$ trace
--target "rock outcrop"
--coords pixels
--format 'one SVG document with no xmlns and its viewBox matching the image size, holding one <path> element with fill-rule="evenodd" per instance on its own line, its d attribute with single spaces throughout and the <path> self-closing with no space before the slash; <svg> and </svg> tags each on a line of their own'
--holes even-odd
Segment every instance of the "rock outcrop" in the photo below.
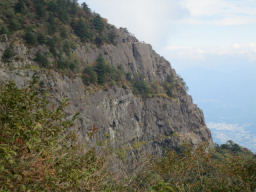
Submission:
<svg viewBox="0 0 256 192">
<path fill-rule="evenodd" d="M 53 102 L 58 102 L 63 98 L 70 98 L 70 104 L 66 109 L 68 116 L 77 112 L 80 113 L 76 126 L 79 130 L 81 140 L 91 146 L 101 146 L 103 141 L 108 140 L 113 148 L 122 151 L 117 154 L 123 162 L 127 162 L 130 170 L 134 169 L 133 161 L 139 158 L 141 153 L 156 156 L 162 155 L 167 150 L 171 148 L 176 148 L 184 142 L 188 142 L 195 145 L 201 142 L 207 142 L 212 144 L 212 140 L 210 132 L 206 126 L 202 111 L 192 102 L 192 98 L 188 95 L 184 89 L 179 89 L 177 97 L 172 99 L 163 97 L 143 98 L 135 96 L 129 88 L 123 88 L 115 86 L 104 89 L 97 90 L 92 93 L 88 93 L 79 75 L 70 77 L 56 71 L 35 69 L 30 67 L 36 64 L 33 59 L 37 50 L 43 49 L 39 47 L 29 48 L 20 42 L 13 45 L 16 53 L 15 59 L 7 65 L 0 62 L 0 80 L 4 81 L 9 80 L 13 80 L 20 86 L 24 86 L 32 77 L 35 74 L 39 75 L 43 88 L 47 88 L 55 96 Z M 116 45 L 104 45 L 99 48 L 91 44 L 77 46 L 73 53 L 81 63 L 80 67 L 81 71 L 87 65 L 93 64 L 100 53 L 113 66 L 122 65 L 126 72 L 143 74 L 146 80 L 162 82 L 166 81 L 168 74 L 178 78 L 175 71 L 171 68 L 170 63 L 156 53 L 150 45 L 140 42 L 134 37 L 130 35 L 127 31 L 120 29 L 118 39 Z M 5 48 L 10 43 L 5 41 L 0 43 L 0 58 Z"/>
</svg>

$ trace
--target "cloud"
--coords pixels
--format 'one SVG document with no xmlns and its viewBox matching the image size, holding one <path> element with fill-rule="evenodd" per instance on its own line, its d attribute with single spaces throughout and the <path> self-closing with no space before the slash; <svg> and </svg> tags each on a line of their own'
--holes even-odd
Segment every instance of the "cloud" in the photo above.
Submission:
<svg viewBox="0 0 256 192">
<path fill-rule="evenodd" d="M 181 2 L 174 0 L 128 0 L 130 1 L 124 0 L 87 0 L 88 5 L 95 8 L 97 12 L 101 13 L 103 16 L 108 18 L 111 23 L 119 27 L 124 27 L 128 28 L 130 32 L 135 34 L 141 40 L 145 41 L 149 43 L 156 44 L 160 41 L 163 41 L 167 31 L 169 30 L 170 24 L 172 21 L 181 19 L 187 15 L 186 10 L 181 6 Z"/>
<path fill-rule="evenodd" d="M 207 125 L 210 129 L 212 131 L 213 137 L 216 141 L 218 143 L 224 143 L 229 140 L 232 140 L 242 146 L 248 148 L 253 151 L 256 152 L 256 139 L 255 135 L 250 132 L 247 125 L 243 125 L 224 123 L 219 123 L 209 122 L 211 123 L 207 123 Z"/>
<path fill-rule="evenodd" d="M 231 0 L 182 0 L 183 7 L 187 9 L 190 14 L 190 17 L 183 20 L 183 23 L 194 24 L 206 24 L 227 25 L 234 25 L 251 24 L 256 22 L 256 2 L 252 0 L 242 0 L 244 1 Z"/>
<path fill-rule="evenodd" d="M 140 40 L 151 44 L 158 50 L 167 44 L 169 38 L 174 38 L 179 35 L 181 29 L 186 27 L 186 29 L 190 30 L 187 25 L 198 26 L 198 25 L 208 27 L 208 25 L 215 26 L 237 26 L 256 23 L 256 0 L 245 0 L 241 1 L 235 0 L 156 0 L 106 0 L 86 0 L 86 2 L 92 9 L 101 14 L 109 20 L 109 22 L 119 27 L 125 27 Z M 188 56 L 188 58 L 196 59 L 200 59 L 202 60 L 209 51 L 202 47 L 183 49 L 170 47 L 176 57 L 177 56 L 183 57 L 184 56 L 180 51 L 186 50 L 186 52 L 191 51 Z M 220 48 L 218 46 L 215 50 L 210 50 L 210 54 Z M 81 4 L 84 0 L 78 0 Z M 182 37 L 181 41 L 187 37 Z M 250 57 L 255 57 L 250 55 Z"/>
<path fill-rule="evenodd" d="M 243 57 L 251 61 L 256 61 L 256 42 L 253 42 L 244 44 L 240 43 L 234 43 L 230 45 L 221 46 L 215 47 L 202 47 L 180 46 L 174 46 L 170 45 L 165 47 L 163 51 L 168 55 L 170 56 L 170 58 L 181 60 L 189 60 L 187 61 L 196 60 L 204 60 L 208 58 L 206 57 L 213 56 L 219 56 L 240 57 L 244 58 Z"/>
</svg>

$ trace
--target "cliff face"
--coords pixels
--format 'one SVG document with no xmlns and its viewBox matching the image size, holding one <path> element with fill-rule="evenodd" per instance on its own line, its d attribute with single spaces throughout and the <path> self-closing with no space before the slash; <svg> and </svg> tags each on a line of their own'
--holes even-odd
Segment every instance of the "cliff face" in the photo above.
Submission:
<svg viewBox="0 0 256 192">
<path fill-rule="evenodd" d="M 68 116 L 77 112 L 80 113 L 76 126 L 79 130 L 81 141 L 86 143 L 89 146 L 96 146 L 100 147 L 104 141 L 108 140 L 113 148 L 120 149 L 117 156 L 128 164 L 131 170 L 136 166 L 132 163 L 143 154 L 149 154 L 155 156 L 161 155 L 167 150 L 171 148 L 176 148 L 184 142 L 188 142 L 195 145 L 201 142 L 207 142 L 212 144 L 212 140 L 210 132 L 205 124 L 203 113 L 192 101 L 192 99 L 183 88 L 178 89 L 176 98 L 167 98 L 158 96 L 150 98 L 143 98 L 134 95 L 131 89 L 114 86 L 103 89 L 88 91 L 79 75 L 70 77 L 56 71 L 50 70 L 33 69 L 37 64 L 33 61 L 35 54 L 38 50 L 44 50 L 44 47 L 26 47 L 21 41 L 17 40 L 13 43 L 16 54 L 14 59 L 8 64 L 0 62 L 0 80 L 4 81 L 9 80 L 13 80 L 21 87 L 30 80 L 34 74 L 39 75 L 42 88 L 48 88 L 54 97 L 53 102 L 57 103 L 63 98 L 70 98 L 70 104 L 66 109 Z M 79 69 L 82 70 L 84 66 L 93 64 L 100 53 L 112 66 L 116 66 L 123 65 L 124 71 L 133 74 L 139 73 L 144 76 L 145 80 L 162 82 L 166 81 L 168 74 L 178 78 L 175 72 L 171 67 L 169 62 L 155 52 L 150 45 L 140 42 L 134 37 L 130 35 L 127 31 L 121 29 L 117 31 L 118 37 L 115 45 L 106 44 L 99 48 L 92 44 L 79 45 L 72 51 L 81 64 Z M 5 49 L 10 42 L 5 40 L 0 43 L 0 58 Z"/>
</svg>

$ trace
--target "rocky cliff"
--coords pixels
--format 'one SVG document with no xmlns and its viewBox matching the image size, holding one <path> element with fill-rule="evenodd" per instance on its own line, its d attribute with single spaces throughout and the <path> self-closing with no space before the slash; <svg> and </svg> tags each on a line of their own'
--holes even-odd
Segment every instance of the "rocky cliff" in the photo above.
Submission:
<svg viewBox="0 0 256 192">
<path fill-rule="evenodd" d="M 48 89 L 53 96 L 52 103 L 59 103 L 63 98 L 70 98 L 70 103 L 66 110 L 68 116 L 78 112 L 80 113 L 75 126 L 78 130 L 81 140 L 89 146 L 95 146 L 99 148 L 107 141 L 116 150 L 116 157 L 127 163 L 130 170 L 133 170 L 135 166 L 134 162 L 138 160 L 143 154 L 157 156 L 164 154 L 167 149 L 179 147 L 183 142 L 188 142 L 194 145 L 203 142 L 213 143 L 210 132 L 206 126 L 202 111 L 195 105 L 183 86 L 176 89 L 175 97 L 167 97 L 159 95 L 148 97 L 142 97 L 135 95 L 130 87 L 113 85 L 112 86 L 92 88 L 84 85 L 80 72 L 88 65 L 93 65 L 98 56 L 102 55 L 107 62 L 112 66 L 122 66 L 123 70 L 133 76 L 137 74 L 142 75 L 145 81 L 161 83 L 167 81 L 169 75 L 179 82 L 182 80 L 171 67 L 169 62 L 155 52 L 150 45 L 138 41 L 135 37 L 131 35 L 124 29 L 114 29 L 117 36 L 114 45 L 106 43 L 100 46 L 90 43 L 77 43 L 72 50 L 72 55 L 78 60 L 79 64 L 78 71 L 72 75 L 53 69 L 41 69 L 34 60 L 37 52 L 46 52 L 48 48 L 42 45 L 32 46 L 28 46 L 20 38 L 10 39 L 3 34 L 0 43 L 0 57 L 2 57 L 7 47 L 12 44 L 15 55 L 11 61 L 7 62 L 0 61 L 0 81 L 12 80 L 20 86 L 27 84 L 36 73 L 39 76 L 41 89 Z"/>
</svg>

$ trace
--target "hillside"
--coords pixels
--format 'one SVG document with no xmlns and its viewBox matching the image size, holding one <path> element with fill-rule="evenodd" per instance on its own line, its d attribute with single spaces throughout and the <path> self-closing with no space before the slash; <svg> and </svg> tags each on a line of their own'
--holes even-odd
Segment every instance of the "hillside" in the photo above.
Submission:
<svg viewBox="0 0 256 192">
<path fill-rule="evenodd" d="M 154 51 L 150 45 L 139 41 L 124 28 L 117 29 L 98 14 L 91 11 L 86 4 L 78 5 L 75 0 L 1 0 L 0 5 L 0 154 L 0 191 L 141 191 L 246 191 L 255 191 L 255 155 L 249 151 L 230 141 L 222 146 L 213 145 L 211 134 L 205 123 L 203 112 L 195 105 L 188 94 L 186 85 L 182 78 L 175 72 L 170 63 Z"/>
<path fill-rule="evenodd" d="M 114 148 L 128 148 L 126 161 L 130 161 L 135 154 L 143 153 L 158 155 L 162 155 L 166 149 L 175 148 L 184 142 L 188 142 L 194 145 L 203 142 L 212 143 L 210 132 L 205 125 L 203 114 L 199 108 L 193 104 L 191 97 L 186 92 L 186 85 L 171 67 L 170 63 L 156 53 L 150 45 L 140 42 L 125 29 L 117 29 L 97 14 L 90 11 L 85 3 L 81 7 L 74 1 L 65 0 L 47 1 L 28 0 L 10 1 L 5 0 L 1 2 L 1 10 L 7 10 L 1 13 L 1 25 L 2 41 L 0 45 L 1 67 L 0 75 L 1 80 L 12 80 L 20 86 L 24 85 L 36 74 L 40 76 L 40 86 L 44 89 L 49 89 L 53 97 L 52 102 L 57 103 L 63 98 L 70 98 L 70 104 L 66 110 L 67 114 L 80 113 L 79 120 L 75 126 L 80 129 L 80 140 L 94 146 L 106 138 L 110 139 Z M 131 147 L 137 143 L 142 143 L 139 150 Z"/>
</svg>

